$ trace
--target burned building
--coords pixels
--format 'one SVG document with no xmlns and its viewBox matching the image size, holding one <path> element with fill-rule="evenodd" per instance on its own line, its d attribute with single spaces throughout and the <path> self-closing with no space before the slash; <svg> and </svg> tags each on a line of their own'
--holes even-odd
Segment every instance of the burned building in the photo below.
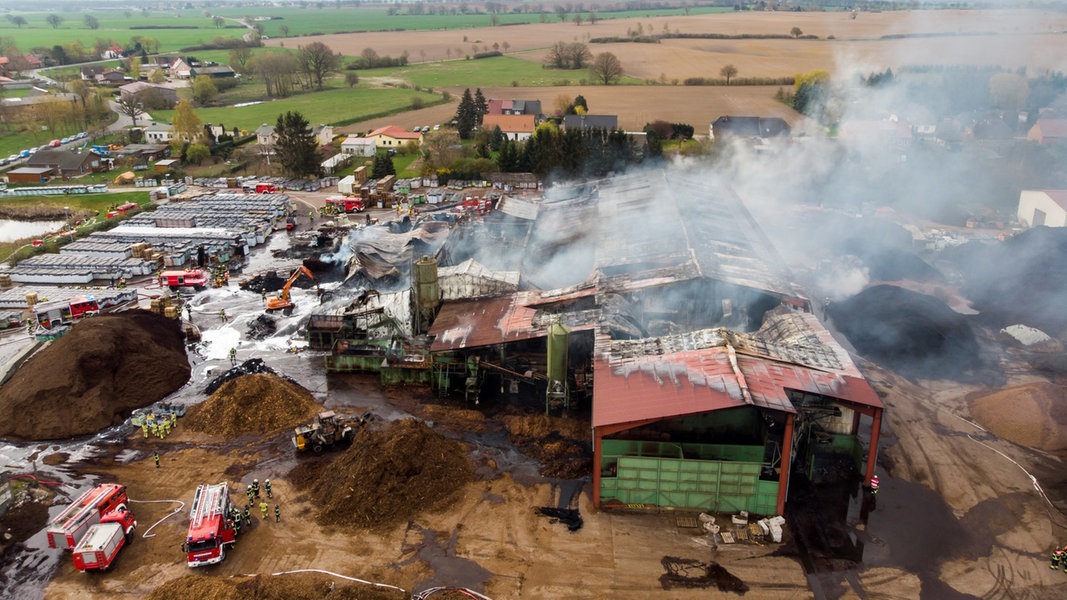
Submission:
<svg viewBox="0 0 1067 600">
<path fill-rule="evenodd" d="M 348 360 L 363 370 L 391 369 L 393 381 L 425 381 L 439 394 L 461 393 L 472 405 L 484 401 L 543 402 L 545 411 L 591 415 L 594 504 L 665 507 L 775 514 L 783 511 L 791 478 L 800 473 L 812 481 L 873 475 L 882 405 L 849 356 L 811 312 L 809 302 L 789 278 L 771 245 L 735 194 L 724 184 L 663 171 L 553 188 L 541 201 L 505 197 L 495 211 L 452 229 L 435 254 L 413 261 L 410 306 L 418 321 L 412 339 L 342 341 L 336 348 L 365 348 L 371 357 Z M 422 370 L 418 379 L 401 369 Z"/>
</svg>

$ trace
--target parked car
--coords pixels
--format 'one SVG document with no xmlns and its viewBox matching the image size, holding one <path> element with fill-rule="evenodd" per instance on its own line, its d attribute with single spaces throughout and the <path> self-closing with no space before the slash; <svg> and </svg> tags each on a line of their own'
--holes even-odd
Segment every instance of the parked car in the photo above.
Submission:
<svg viewBox="0 0 1067 600">
<path fill-rule="evenodd" d="M 88 133 L 83 131 L 78 133 L 73 137 L 76 139 L 82 139 L 86 137 L 87 137 Z"/>
<path fill-rule="evenodd" d="M 8 162 L 12 162 L 16 161 L 20 158 L 21 158 L 20 154 L 16 153 L 7 157 Z"/>
<path fill-rule="evenodd" d="M 72 139 L 71 137 L 66 137 L 61 140 L 62 145 L 63 144 L 71 143 Z"/>
<path fill-rule="evenodd" d="M 440 124 L 436 124 L 433 126 L 433 130 L 436 131 L 440 130 L 441 126 Z"/>
<path fill-rule="evenodd" d="M 47 146 L 50 147 L 57 147 L 61 145 L 63 142 L 59 139 L 54 139 L 48 143 Z"/>
<path fill-rule="evenodd" d="M 26 158 L 30 156 L 36 149 L 35 150 L 34 148 L 32 152 L 30 149 L 25 149 L 21 151 L 20 150 L 19 157 L 22 158 Z"/>
</svg>

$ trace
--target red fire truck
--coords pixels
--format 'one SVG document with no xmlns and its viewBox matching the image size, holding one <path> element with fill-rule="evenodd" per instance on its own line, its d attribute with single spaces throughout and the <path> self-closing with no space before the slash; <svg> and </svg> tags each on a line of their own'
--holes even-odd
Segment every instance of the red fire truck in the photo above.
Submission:
<svg viewBox="0 0 1067 600">
<path fill-rule="evenodd" d="M 189 567 L 195 567 L 219 563 L 225 558 L 226 548 L 235 544 L 236 536 L 230 516 L 231 507 L 227 482 L 213 485 L 201 484 L 197 488 L 190 513 L 190 523 L 186 542 L 187 546 L 187 563 Z"/>
<path fill-rule="evenodd" d="M 324 203 L 328 206 L 333 207 L 339 212 L 363 212 L 365 207 L 361 198 L 351 197 L 335 197 L 327 197 Z"/>
<path fill-rule="evenodd" d="M 100 313 L 100 307 L 98 301 L 91 296 L 78 295 L 65 301 L 58 301 L 41 303 L 34 306 L 35 319 L 39 325 L 45 328 L 50 328 L 71 323 L 84 317 L 90 316 Z"/>
<path fill-rule="evenodd" d="M 99 485 L 85 492 L 78 499 L 52 520 L 47 530 L 47 536 L 49 547 L 63 549 L 73 549 L 84 536 L 90 527 L 100 522 L 104 514 L 128 504 L 126 486 L 111 483 Z"/>
<path fill-rule="evenodd" d="M 119 552 L 131 540 L 131 533 L 137 524 L 132 512 L 124 504 L 120 504 L 116 509 L 105 514 L 99 523 L 90 527 L 82 539 L 73 550 L 73 559 L 75 567 L 80 571 L 109 569 Z"/>
<path fill-rule="evenodd" d="M 195 268 L 194 269 L 178 270 L 168 270 L 162 271 L 159 275 L 160 287 L 168 287 L 175 292 L 180 288 L 185 287 L 191 287 L 198 291 L 207 287 L 208 281 L 207 273 L 203 269 Z"/>
</svg>

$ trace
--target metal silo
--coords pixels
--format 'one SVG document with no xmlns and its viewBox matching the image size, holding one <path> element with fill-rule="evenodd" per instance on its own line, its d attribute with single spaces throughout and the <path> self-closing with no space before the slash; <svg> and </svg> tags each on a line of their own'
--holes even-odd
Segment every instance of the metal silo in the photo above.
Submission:
<svg viewBox="0 0 1067 600">
<path fill-rule="evenodd" d="M 424 255 L 414 262 L 414 282 L 416 302 L 418 309 L 418 329 L 423 332 L 432 321 L 440 304 L 440 291 L 438 281 L 438 267 L 436 259 L 432 256 Z"/>
<path fill-rule="evenodd" d="M 568 370 L 568 356 L 570 329 L 556 321 L 548 328 L 547 341 L 547 375 L 548 381 L 546 395 L 546 412 L 555 406 L 569 407 Z"/>
</svg>

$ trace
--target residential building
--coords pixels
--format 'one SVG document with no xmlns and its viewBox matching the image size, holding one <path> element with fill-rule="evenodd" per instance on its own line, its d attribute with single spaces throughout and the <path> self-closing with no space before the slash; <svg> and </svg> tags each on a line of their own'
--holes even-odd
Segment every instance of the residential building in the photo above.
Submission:
<svg viewBox="0 0 1067 600">
<path fill-rule="evenodd" d="M 184 58 L 176 58 L 170 65 L 170 75 L 179 79 L 190 79 L 193 68 Z"/>
<path fill-rule="evenodd" d="M 422 137 L 422 133 L 409 132 L 398 126 L 389 125 L 377 129 L 369 133 L 367 137 L 373 139 L 377 148 L 382 149 L 397 149 L 408 143 L 413 142 L 417 144 L 421 143 Z"/>
<path fill-rule="evenodd" d="M 782 136 L 789 137 L 791 129 L 789 125 L 784 119 L 775 117 L 735 116 L 720 116 L 709 126 L 709 135 L 712 140 L 728 137 L 743 138 L 769 138 Z"/>
<path fill-rule="evenodd" d="M 376 149 L 375 139 L 366 137 L 350 136 L 342 142 L 341 152 L 345 154 L 349 154 L 362 157 L 369 157 L 374 156 Z"/>
<path fill-rule="evenodd" d="M 162 144 L 169 143 L 173 137 L 173 130 L 170 124 L 153 122 L 143 129 L 144 138 L 145 142 L 151 144 Z"/>
<path fill-rule="evenodd" d="M 541 104 L 541 100 L 510 100 L 490 99 L 487 103 L 488 110 L 487 115 L 531 115 L 538 118 L 542 113 Z"/>
<path fill-rule="evenodd" d="M 122 85 L 127 81 L 125 73 L 121 71 L 113 69 L 110 69 L 94 76 L 94 81 L 99 84 L 104 85 Z"/>
<path fill-rule="evenodd" d="M 92 172 L 103 170 L 104 166 L 100 156 L 91 152 L 77 152 L 68 150 L 51 149 L 37 151 L 26 160 L 26 166 L 33 168 L 44 168 L 53 169 L 57 175 L 68 177 L 77 176 Z"/>
<path fill-rule="evenodd" d="M 563 122 L 563 129 L 604 129 L 610 131 L 618 129 L 618 119 L 617 115 L 599 115 L 588 114 L 584 115 L 565 115 Z"/>
<path fill-rule="evenodd" d="M 1017 216 L 1019 221 L 1029 227 L 1047 226 L 1052 227 L 1067 227 L 1067 190 L 1023 190 L 1020 194 Z"/>
<path fill-rule="evenodd" d="M 277 135 L 274 126 L 265 123 L 255 130 L 257 138 L 257 144 L 262 147 L 269 147 L 274 145 L 277 141 Z M 332 125 L 323 125 L 321 124 L 310 128 L 310 132 L 315 136 L 318 146 L 327 146 L 333 143 L 333 129 Z"/>
<path fill-rule="evenodd" d="M 257 137 L 257 145 L 258 145 L 264 148 L 270 148 L 277 140 L 277 134 L 276 134 L 273 126 L 264 123 L 260 127 L 256 129 L 255 133 Z"/>
<path fill-rule="evenodd" d="M 176 90 L 165 86 L 138 81 L 123 85 L 119 87 L 120 94 L 124 97 L 132 96 L 137 96 L 144 101 L 146 95 L 158 95 L 159 101 L 162 105 L 154 108 L 172 107 L 176 104 L 178 99 Z M 146 106 L 153 108 L 149 105 L 155 103 L 146 101 Z"/>
<path fill-rule="evenodd" d="M 1067 137 L 1067 119 L 1061 119 L 1043 118 L 1037 120 L 1027 134 L 1027 139 L 1042 144 L 1056 143 L 1064 141 Z"/>
<path fill-rule="evenodd" d="M 481 128 L 484 131 L 491 132 L 498 126 L 507 139 L 517 141 L 525 140 L 532 137 L 535 125 L 535 119 L 534 115 L 519 114 L 488 114 L 483 117 Z"/>
<path fill-rule="evenodd" d="M 333 143 L 333 126 L 331 125 L 322 124 L 312 127 L 311 132 L 315 137 L 319 146 L 321 147 L 328 146 Z"/>
</svg>

